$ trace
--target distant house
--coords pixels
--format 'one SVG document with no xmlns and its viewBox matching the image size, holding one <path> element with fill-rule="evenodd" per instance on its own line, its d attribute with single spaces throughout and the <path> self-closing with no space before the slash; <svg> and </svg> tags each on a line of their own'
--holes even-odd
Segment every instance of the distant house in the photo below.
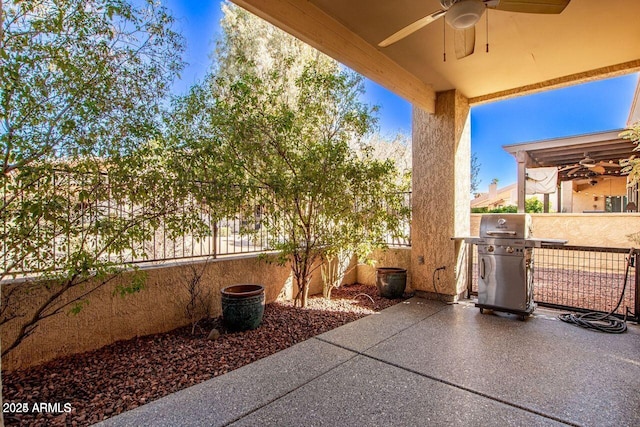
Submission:
<svg viewBox="0 0 640 427">
<path fill-rule="evenodd" d="M 478 193 L 476 194 L 474 199 L 471 200 L 471 209 L 480 208 L 486 208 L 489 210 L 511 206 L 517 206 L 517 183 L 510 184 L 499 189 L 496 182 L 489 185 L 488 192 Z M 542 195 L 531 195 L 526 198 L 538 198 L 542 203 L 543 199 Z M 555 204 L 552 200 L 551 210 L 555 212 Z"/>
<path fill-rule="evenodd" d="M 471 208 L 486 208 L 489 210 L 509 206 L 517 206 L 517 188 L 515 183 L 512 184 L 505 187 L 499 188 L 497 183 L 491 183 L 488 188 L 488 192 L 480 193 L 476 194 L 475 198 L 471 200 Z"/>
<path fill-rule="evenodd" d="M 510 203 L 518 205 L 520 210 L 524 210 L 524 202 L 531 176 L 542 168 L 552 171 L 557 181 L 557 186 L 546 191 L 544 196 L 545 212 L 551 209 L 561 212 L 616 212 L 637 211 L 638 201 L 638 185 L 630 186 L 619 162 L 639 153 L 633 150 L 637 146 L 631 141 L 620 138 L 619 134 L 625 129 L 616 130 L 576 136 L 508 145 L 502 146 L 506 151 L 513 155 L 517 163 L 517 180 L 515 197 L 510 198 Z M 627 121 L 627 127 L 640 120 L 640 82 L 636 88 L 635 95 Z M 557 209 L 552 209 L 554 203 Z"/>
</svg>

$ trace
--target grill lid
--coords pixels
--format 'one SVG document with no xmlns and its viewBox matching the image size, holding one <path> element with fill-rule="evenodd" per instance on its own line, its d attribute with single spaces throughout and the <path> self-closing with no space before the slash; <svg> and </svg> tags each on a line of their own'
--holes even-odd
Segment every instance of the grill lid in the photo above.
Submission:
<svg viewBox="0 0 640 427">
<path fill-rule="evenodd" d="M 482 216 L 480 224 L 480 238 L 497 238 L 528 239 L 532 237 L 532 222 L 529 214 L 504 214 L 486 214 Z"/>
</svg>

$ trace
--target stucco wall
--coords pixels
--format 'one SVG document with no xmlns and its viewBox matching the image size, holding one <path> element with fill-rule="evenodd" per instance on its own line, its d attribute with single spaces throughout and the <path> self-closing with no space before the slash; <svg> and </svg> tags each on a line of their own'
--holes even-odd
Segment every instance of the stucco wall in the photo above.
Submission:
<svg viewBox="0 0 640 427">
<path fill-rule="evenodd" d="M 59 356 L 95 349 L 116 341 L 144 335 L 165 332 L 189 323 L 184 311 L 188 295 L 183 283 L 192 275 L 191 265 L 183 264 L 147 270 L 146 288 L 139 293 L 122 298 L 113 296 L 113 287 L 131 278 L 127 273 L 110 285 L 96 292 L 79 315 L 58 314 L 45 322 L 12 353 L 3 358 L 3 369 L 12 369 L 38 364 Z M 532 214 L 534 236 L 568 239 L 571 245 L 622 247 L 635 246 L 626 236 L 640 231 L 640 214 Z M 213 260 L 206 266 L 202 282 L 211 295 L 209 308 L 212 316 L 219 316 L 221 311 L 219 289 L 235 283 L 260 283 L 266 286 L 266 302 L 273 302 L 281 292 L 290 298 L 293 294 L 289 268 L 266 264 L 254 256 Z M 411 248 L 397 248 L 374 254 L 378 266 L 396 266 L 408 269 L 408 290 L 421 290 L 428 283 L 416 287 Z M 344 283 L 360 282 L 369 285 L 375 285 L 375 267 L 359 265 L 345 277 Z M 2 326 L 1 335 L 3 345 L 7 346 L 18 325 L 10 322 Z M 35 301 L 46 296 L 44 290 L 30 292 L 24 300 L 24 307 L 33 309 Z M 322 292 L 321 272 L 317 269 L 311 284 L 311 294 Z M 481 214 L 472 214 L 470 235 L 477 235 Z M 6 284 L 1 288 L 4 295 L 22 284 Z"/>
<path fill-rule="evenodd" d="M 395 248 L 384 251 L 378 251 L 371 257 L 376 260 L 375 264 L 373 266 L 365 264 L 358 264 L 357 269 L 357 282 L 363 284 L 374 286 L 376 285 L 376 268 L 381 267 L 398 267 L 407 269 L 407 291 L 411 291 L 411 248 Z"/>
<path fill-rule="evenodd" d="M 411 281 L 413 289 L 419 292 L 435 293 L 432 278 L 433 271 L 440 266 L 445 266 L 443 281 L 445 288 L 440 291 L 449 296 L 455 296 L 464 292 L 465 286 L 464 271 L 458 269 L 460 250 L 460 244 L 450 239 L 455 236 L 467 235 L 469 231 L 470 189 L 470 117 L 468 100 L 457 91 L 448 91 L 437 94 L 435 114 L 429 114 L 414 106 L 413 115 L 412 153 L 413 157 L 412 190 L 412 232 Z"/>
<path fill-rule="evenodd" d="M 566 239 L 570 245 L 612 247 L 625 248 L 638 245 L 629 240 L 627 235 L 640 232 L 640 213 L 561 213 L 559 214 L 531 214 L 534 237 L 544 237 Z M 471 236 L 477 236 L 479 232 L 479 225 L 482 214 L 471 214 Z"/>
<path fill-rule="evenodd" d="M 130 273 L 124 274 L 114 282 L 97 290 L 89 299 L 89 304 L 77 315 L 67 314 L 68 310 L 43 321 L 33 334 L 2 360 L 2 368 L 9 370 L 41 363 L 60 356 L 96 349 L 119 340 L 168 331 L 190 323 L 184 312 L 189 295 L 184 286 L 185 282 L 192 274 L 191 265 L 183 264 L 147 270 L 146 286 L 141 292 L 123 297 L 113 295 L 114 286 L 131 279 Z M 242 283 L 257 283 L 265 285 L 265 302 L 275 301 L 289 279 L 289 268 L 265 264 L 255 256 L 238 258 L 212 260 L 205 268 L 202 282 L 206 290 L 210 292 L 209 305 L 211 316 L 221 315 L 220 289 L 231 284 Z M 47 296 L 47 291 L 41 287 L 27 295 L 22 306 L 33 313 L 34 302 Z M 18 322 L 10 322 L 2 326 L 1 334 L 3 346 L 7 346 L 18 329 Z M 26 288 L 24 284 L 17 283 L 2 286 L 4 296 L 15 286 Z M 202 264 L 194 266 L 201 269 Z"/>
<path fill-rule="evenodd" d="M 606 197 L 603 195 L 618 196 L 623 196 L 627 195 L 626 178 L 608 178 L 599 181 L 593 186 L 587 184 L 579 185 L 573 184 L 573 201 L 572 212 L 576 213 L 580 213 L 584 211 L 605 210 L 605 203 Z"/>
<path fill-rule="evenodd" d="M 144 269 L 146 276 L 145 287 L 141 292 L 124 297 L 112 296 L 116 286 L 130 282 L 132 273 L 125 273 L 113 282 L 97 290 L 88 298 L 89 302 L 78 315 L 68 314 L 68 309 L 41 322 L 35 332 L 2 360 L 2 369 L 11 370 L 40 364 L 57 357 L 93 350 L 120 340 L 169 331 L 190 323 L 184 311 L 190 296 L 185 283 L 198 271 L 203 271 L 202 280 L 203 290 L 209 294 L 208 305 L 210 316 L 216 317 L 221 315 L 220 290 L 226 286 L 239 283 L 257 283 L 265 286 L 265 301 L 270 304 L 281 295 L 286 299 L 292 299 L 296 291 L 288 266 L 283 267 L 263 262 L 256 255 L 222 258 L 208 262 L 180 263 Z M 3 296 L 16 287 L 20 293 L 20 312 L 27 315 L 33 313 L 37 302 L 47 298 L 51 293 L 41 285 L 29 290 L 27 284 L 16 282 L 2 286 Z M 12 342 L 21 322 L 12 321 L 2 326 L 0 333 L 4 346 Z M 318 268 L 311 277 L 310 294 L 322 293 L 322 277 Z M 357 283 L 358 270 L 354 259 L 351 268 L 342 283 Z"/>
</svg>

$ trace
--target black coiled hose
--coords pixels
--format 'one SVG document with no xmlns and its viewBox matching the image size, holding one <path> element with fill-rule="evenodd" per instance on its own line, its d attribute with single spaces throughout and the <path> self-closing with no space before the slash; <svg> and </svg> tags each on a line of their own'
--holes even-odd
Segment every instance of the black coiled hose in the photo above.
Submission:
<svg viewBox="0 0 640 427">
<path fill-rule="evenodd" d="M 609 312 L 604 314 L 599 312 L 590 312 L 578 315 L 579 314 L 568 313 L 559 315 L 558 318 L 563 321 L 569 323 L 588 329 L 594 330 L 607 333 L 614 333 L 618 334 L 626 332 L 627 328 L 626 319 L 626 314 L 623 320 L 612 315 L 620 306 L 624 298 L 627 282 L 628 275 L 632 257 L 636 249 L 632 248 L 629 253 L 625 271 L 623 288 L 617 305 Z"/>
</svg>

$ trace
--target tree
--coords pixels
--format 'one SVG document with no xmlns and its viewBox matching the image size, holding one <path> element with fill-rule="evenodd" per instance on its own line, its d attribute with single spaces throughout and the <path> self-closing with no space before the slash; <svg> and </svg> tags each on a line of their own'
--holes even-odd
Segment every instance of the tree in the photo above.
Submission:
<svg viewBox="0 0 640 427">
<path fill-rule="evenodd" d="M 637 185 L 640 180 L 640 159 L 634 157 L 620 162 L 623 167 L 622 172 L 628 173 L 628 185 Z M 635 144 L 634 151 L 640 151 L 640 120 L 629 127 L 629 128 L 622 132 L 621 131 L 620 137 L 630 140 Z M 640 232 L 637 232 L 627 235 L 628 240 L 640 245 Z"/>
<path fill-rule="evenodd" d="M 470 190 L 472 194 L 477 193 L 481 181 L 479 178 L 480 169 L 481 165 L 478 158 L 477 153 L 473 152 L 471 155 L 470 171 L 471 175 L 470 183 Z"/>
<path fill-rule="evenodd" d="M 366 146 L 372 149 L 371 155 L 374 159 L 383 160 L 392 160 L 401 173 L 410 173 L 412 168 L 411 136 L 401 132 L 396 133 L 393 137 L 384 136 L 376 132 L 366 142 Z M 353 144 L 352 148 L 356 150 L 360 149 L 359 144 Z"/>
<path fill-rule="evenodd" d="M 630 185 L 637 184 L 640 180 L 640 159 L 634 157 L 620 162 L 623 167 L 622 172 L 628 173 L 628 184 Z M 635 144 L 634 151 L 640 151 L 640 120 L 624 131 L 620 133 L 620 137 L 630 140 Z"/>
<path fill-rule="evenodd" d="M 544 209 L 544 205 L 542 201 L 535 197 L 532 197 L 525 200 L 525 212 L 530 213 L 542 213 Z"/>
<path fill-rule="evenodd" d="M 513 205 L 509 205 L 488 209 L 487 207 L 479 208 L 472 208 L 470 213 L 517 213 L 517 206 Z M 525 200 L 525 212 L 530 213 L 543 213 L 543 204 L 540 200 L 535 197 L 532 197 Z"/>
<path fill-rule="evenodd" d="M 75 158 L 93 156 L 101 157 L 133 149 L 156 131 L 155 117 L 159 110 L 160 102 L 172 78 L 182 68 L 179 56 L 182 49 L 181 38 L 168 27 L 172 20 L 164 9 L 149 0 L 144 7 L 136 8 L 124 0 L 64 1 L 19 1 L 6 7 L 3 37 L 0 47 L 2 54 L 1 79 L 3 83 L 0 110 L 2 125 L 0 165 L 4 176 L 40 161 L 63 158 L 69 161 Z"/>
<path fill-rule="evenodd" d="M 336 256 L 340 251 L 369 252 L 374 246 L 381 246 L 384 233 L 400 221 L 392 207 L 397 175 L 392 162 L 372 160 L 366 153 L 360 156 L 348 146 L 351 140 L 363 138 L 374 120 L 367 107 L 358 101 L 362 88 L 361 77 L 346 71 L 340 71 L 337 64 L 312 62 L 305 67 L 292 86 L 286 76 L 275 70 L 265 78 L 249 73 L 234 82 L 219 81 L 224 93 L 218 100 L 218 124 L 245 175 L 250 188 L 261 189 L 254 194 L 266 208 L 262 221 L 277 239 L 273 246 L 279 253 L 279 263 L 289 262 L 299 291 L 295 301 L 302 306 L 306 305 L 311 277 L 323 258 Z M 296 96 L 284 96 L 292 87 Z"/>
<path fill-rule="evenodd" d="M 236 215 L 239 208 L 249 199 L 250 195 L 246 188 L 243 171 L 237 166 L 237 160 L 228 145 L 215 118 L 219 114 L 214 94 L 219 91 L 214 77 L 210 76 L 200 83 L 193 85 L 187 95 L 173 99 L 172 107 L 165 117 L 163 144 L 168 169 L 172 171 L 172 186 L 175 192 L 184 195 L 189 195 L 190 199 L 197 201 L 201 208 L 206 209 L 210 216 L 210 221 L 215 229 L 219 220 Z M 189 228 L 193 231 L 200 228 L 195 217 Z"/>
<path fill-rule="evenodd" d="M 320 52 L 276 27 L 243 9 L 225 1 L 222 5 L 223 17 L 220 23 L 222 32 L 222 36 L 216 44 L 213 72 L 216 76 L 231 79 L 240 78 L 248 70 L 260 77 L 264 77 L 276 69 L 289 78 L 290 83 L 286 90 L 291 91 L 295 90 L 293 82 L 309 61 L 316 60 L 326 62 L 331 60 Z"/>
<path fill-rule="evenodd" d="M 262 207 L 260 226 L 266 228 L 272 236 L 272 248 L 278 251 L 277 262 L 290 264 L 298 290 L 296 303 L 306 305 L 310 280 L 322 260 L 336 256 L 337 252 L 365 253 L 382 244 L 384 231 L 398 229 L 399 217 L 398 175 L 392 161 L 372 160 L 372 148 L 364 143 L 364 137 L 374 128 L 376 108 L 370 108 L 359 101 L 363 89 L 362 78 L 354 73 L 344 70 L 334 61 L 239 8 L 226 4 L 222 23 L 223 37 L 217 48 L 217 62 L 211 74 L 183 100 L 183 105 L 198 105 L 185 116 L 186 128 L 196 124 L 207 136 L 200 142 L 198 137 L 182 139 L 196 145 L 183 147 L 186 152 L 201 152 L 204 157 L 223 158 L 229 184 L 254 200 Z M 204 164 L 192 170 L 198 175 Z"/>
<path fill-rule="evenodd" d="M 2 348 L 4 356 L 34 331 L 43 319 L 65 312 L 77 313 L 96 289 L 112 282 L 113 276 L 123 270 L 162 218 L 175 211 L 180 202 L 171 185 L 172 175 L 163 170 L 166 162 L 162 147 L 155 139 L 160 136 L 158 120 L 171 79 L 181 68 L 182 38 L 171 30 L 172 18 L 153 0 L 136 7 L 125 0 L 70 0 L 63 2 L 45 0 L 41 1 L 16 1 L 4 7 L 0 56 L 0 129 L 1 207 L 0 254 L 3 264 L 0 280 L 30 272 L 39 273 L 37 282 L 30 280 L 20 286 L 46 295 L 41 304 L 24 313 L 16 285 L 4 286 L 0 323 L 20 322 L 19 332 Z M 142 277 L 135 276 L 131 283 L 114 291 L 122 295 L 140 290 Z M 176 213 L 174 224 L 180 224 Z"/>
</svg>

